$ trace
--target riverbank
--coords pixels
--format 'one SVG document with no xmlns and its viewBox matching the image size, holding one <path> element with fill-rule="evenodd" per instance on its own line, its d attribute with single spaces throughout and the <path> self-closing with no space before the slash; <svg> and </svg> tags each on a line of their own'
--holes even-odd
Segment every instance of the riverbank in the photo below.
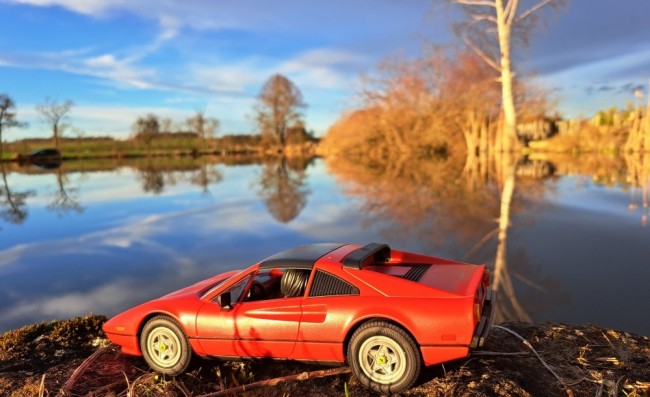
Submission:
<svg viewBox="0 0 650 397">
<path fill-rule="evenodd" d="M 405 396 L 460 395 L 483 396 L 501 395 L 512 396 L 647 396 L 650 391 L 650 338 L 594 326 L 576 326 L 560 324 L 506 323 L 503 328 L 494 328 L 484 348 L 467 358 L 427 369 L 416 387 L 404 392 Z M 323 367 L 293 363 L 238 363 L 196 359 L 187 374 L 175 379 L 164 379 L 150 372 L 141 358 L 120 355 L 117 349 L 108 345 L 101 330 L 105 316 L 87 316 L 80 318 L 32 325 L 0 335 L 0 395 L 15 397 L 43 395 L 67 395 L 122 396 L 133 395 L 197 396 L 268 379 L 321 370 Z M 305 380 L 280 381 L 276 385 L 246 392 L 247 396 L 309 395 L 314 396 L 375 396 L 347 373 Z M 539 353 L 539 358 L 517 337 L 511 331 L 524 338 Z M 554 371 L 554 375 L 544 364 Z"/>
</svg>

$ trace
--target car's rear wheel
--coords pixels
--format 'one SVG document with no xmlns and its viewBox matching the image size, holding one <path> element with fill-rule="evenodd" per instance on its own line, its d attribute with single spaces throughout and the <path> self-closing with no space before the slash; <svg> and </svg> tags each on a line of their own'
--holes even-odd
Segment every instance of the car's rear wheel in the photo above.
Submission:
<svg viewBox="0 0 650 397">
<path fill-rule="evenodd" d="M 410 335 L 401 328 L 393 324 L 383 321 L 370 321 L 360 326 L 351 337 L 347 353 L 347 360 L 353 373 L 362 384 L 378 392 L 388 394 L 397 393 L 411 387 L 418 378 L 422 365 L 419 350 Z"/>
<path fill-rule="evenodd" d="M 152 318 L 145 325 L 142 330 L 140 340 L 140 347 L 146 362 L 153 370 L 162 374 L 173 376 L 183 373 L 187 368 L 191 359 L 191 349 L 184 333 L 179 324 L 173 319 L 167 316 L 160 315 Z"/>
</svg>

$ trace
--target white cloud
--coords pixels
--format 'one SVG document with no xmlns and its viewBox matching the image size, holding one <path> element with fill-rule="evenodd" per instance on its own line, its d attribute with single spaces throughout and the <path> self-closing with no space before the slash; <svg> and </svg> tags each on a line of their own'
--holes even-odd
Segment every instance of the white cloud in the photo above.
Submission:
<svg viewBox="0 0 650 397">
<path fill-rule="evenodd" d="M 539 76 L 536 80 L 540 81 L 542 86 L 558 87 L 562 111 L 569 117 L 588 116 L 599 110 L 613 106 L 623 107 L 626 102 L 635 101 L 632 92 L 608 91 L 598 92 L 597 87 L 607 86 L 612 87 L 621 87 L 627 85 L 647 86 L 647 71 L 650 66 L 650 46 L 631 53 L 623 53 L 616 56 L 586 63 L 579 63 L 555 72 Z"/>
<path fill-rule="evenodd" d="M 105 13 L 108 8 L 127 3 L 125 1 L 117 0 L 9 0 L 15 3 L 42 7 L 57 6 L 63 7 L 82 14 L 98 16 Z"/>
<path fill-rule="evenodd" d="M 95 136 L 109 135 L 118 138 L 127 138 L 131 133 L 133 123 L 140 117 L 150 113 L 163 117 L 168 117 L 181 122 L 192 115 L 193 110 L 186 110 L 169 107 L 110 106 L 88 105 L 81 105 L 77 104 L 72 109 L 69 114 L 73 126 Z M 39 115 L 35 109 L 35 104 L 27 104 L 21 105 L 21 119 L 29 122 L 29 136 L 44 135 L 49 137 L 49 130 L 43 130 Z"/>
</svg>

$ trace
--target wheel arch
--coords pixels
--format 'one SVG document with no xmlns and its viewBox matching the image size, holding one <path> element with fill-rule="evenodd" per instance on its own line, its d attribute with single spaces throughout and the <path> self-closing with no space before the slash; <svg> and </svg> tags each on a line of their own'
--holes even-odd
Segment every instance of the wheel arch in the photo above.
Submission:
<svg viewBox="0 0 650 397">
<path fill-rule="evenodd" d="M 416 345 L 419 351 L 420 357 L 422 357 L 422 353 L 420 345 L 417 339 L 411 331 L 401 323 L 393 319 L 387 317 L 379 316 L 372 316 L 365 318 L 361 319 L 352 325 L 347 332 L 343 342 L 343 352 L 346 362 L 348 358 L 347 355 L 349 344 L 352 337 L 356 330 L 366 323 L 374 321 L 380 321 L 395 325 L 406 332 Z"/>
<path fill-rule="evenodd" d="M 145 326 L 149 321 L 155 317 L 160 316 L 165 316 L 170 318 L 176 322 L 179 326 L 185 335 L 185 337 L 189 339 L 187 331 L 180 320 L 176 316 L 171 313 L 164 311 L 153 311 L 144 316 L 137 327 L 137 331 L 136 335 L 139 343 L 143 330 Z"/>
</svg>

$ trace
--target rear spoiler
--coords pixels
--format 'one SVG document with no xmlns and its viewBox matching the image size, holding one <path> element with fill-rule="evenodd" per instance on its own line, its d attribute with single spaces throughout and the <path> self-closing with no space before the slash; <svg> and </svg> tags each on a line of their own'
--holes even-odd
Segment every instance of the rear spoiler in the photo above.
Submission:
<svg viewBox="0 0 650 397">
<path fill-rule="evenodd" d="M 345 257 L 342 263 L 344 267 L 360 269 L 365 265 L 380 262 L 386 262 L 390 260 L 391 254 L 391 248 L 386 244 L 371 243 L 352 252 Z"/>
</svg>

